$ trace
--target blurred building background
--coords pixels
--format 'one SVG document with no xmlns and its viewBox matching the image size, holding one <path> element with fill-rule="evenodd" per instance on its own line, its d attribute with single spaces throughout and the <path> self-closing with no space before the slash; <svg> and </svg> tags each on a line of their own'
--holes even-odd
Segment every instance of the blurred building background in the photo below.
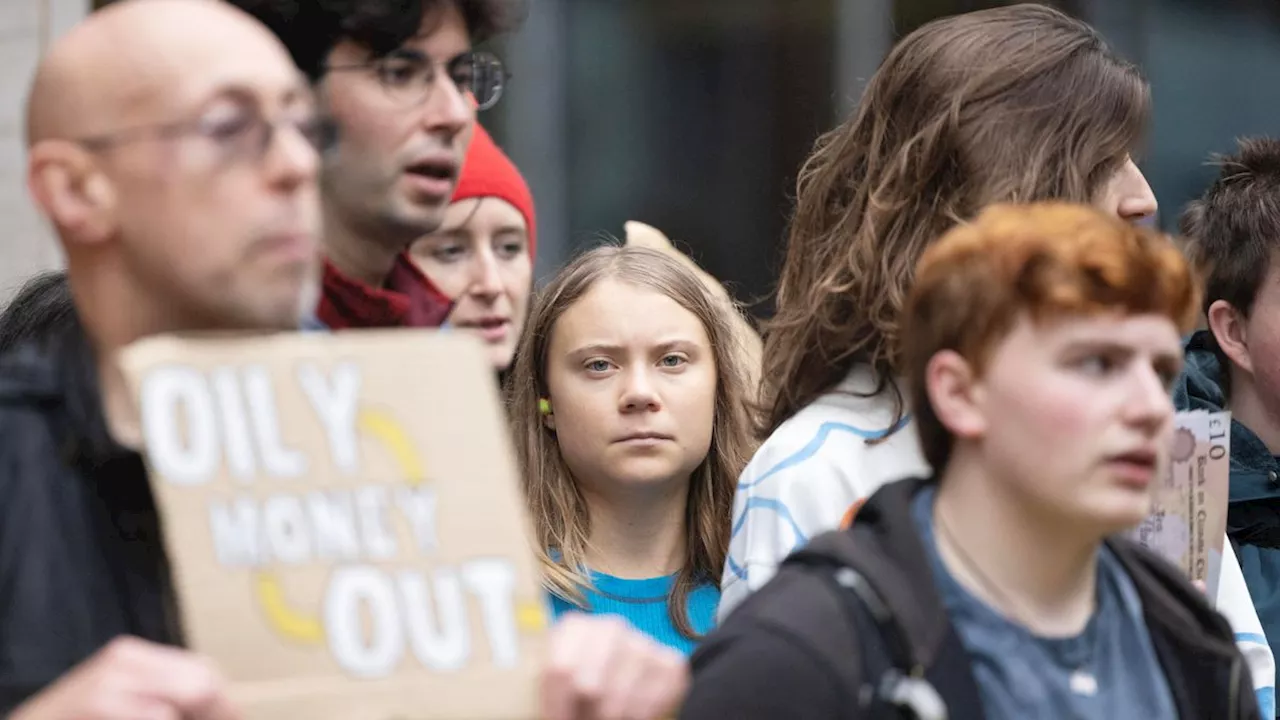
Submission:
<svg viewBox="0 0 1280 720">
<path fill-rule="evenodd" d="M 897 37 L 935 17 L 1007 3 L 996 0 L 531 0 L 529 21 L 519 33 L 496 44 L 514 76 L 504 101 L 480 117 L 527 174 L 539 207 L 539 276 L 544 278 L 576 250 L 622 231 L 623 222 L 633 218 L 658 226 L 685 246 L 710 272 L 731 283 L 741 299 L 766 298 L 776 274 L 797 171 L 817 133 L 838 123 L 853 107 L 864 83 Z M 1046 2 L 1095 24 L 1121 52 L 1143 66 L 1153 86 L 1155 115 L 1149 146 L 1141 162 L 1162 205 L 1160 225 L 1172 230 L 1179 210 L 1214 174 L 1203 163 L 1211 152 L 1228 152 L 1241 134 L 1280 134 L 1280 3 L 1275 0 L 1053 0 Z M 0 295 L 6 295 L 28 274 L 59 262 L 46 230 L 36 219 L 22 185 L 21 105 L 32 68 L 47 42 L 100 0 L 0 0 Z M 769 302 L 754 306 L 756 314 L 768 315 Z"/>
<path fill-rule="evenodd" d="M 38 61 L 49 42 L 81 19 L 86 11 L 87 0 L 0 0 L 0 300 L 6 300 L 11 292 L 29 275 L 61 264 L 60 256 L 47 229 L 37 214 L 25 190 L 24 107 L 28 86 Z"/>
<path fill-rule="evenodd" d="M 710 272 L 733 284 L 740 299 L 766 297 L 776 277 L 796 173 L 817 133 L 837 124 L 853 107 L 865 82 L 896 38 L 935 17 L 1010 3 L 978 0 L 534 0 L 528 24 L 500 48 L 514 75 L 507 98 L 481 118 L 530 178 L 539 211 L 539 277 L 549 273 L 578 248 L 598 241 L 602 233 L 621 235 L 623 222 L 634 218 L 655 225 L 683 243 Z M 1096 25 L 1120 52 L 1144 67 L 1154 92 L 1154 127 L 1142 164 L 1161 204 L 1160 225 L 1172 231 L 1179 210 L 1215 173 L 1203 164 L 1211 152 L 1230 152 L 1238 135 L 1280 133 L 1280 3 L 1275 0 L 1062 0 L 1048 3 Z M 752 311 L 767 316 L 772 303 L 762 301 Z"/>
</svg>

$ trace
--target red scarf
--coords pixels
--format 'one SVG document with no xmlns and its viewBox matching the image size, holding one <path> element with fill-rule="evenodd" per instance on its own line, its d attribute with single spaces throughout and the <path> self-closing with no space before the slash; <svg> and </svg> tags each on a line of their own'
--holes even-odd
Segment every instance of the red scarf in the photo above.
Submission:
<svg viewBox="0 0 1280 720">
<path fill-rule="evenodd" d="M 437 289 L 405 253 L 400 253 L 382 288 L 373 287 L 344 274 L 325 259 L 322 287 L 323 291 L 317 310 L 317 318 L 332 330 L 351 328 L 440 327 L 453 308 L 452 301 Z"/>
</svg>

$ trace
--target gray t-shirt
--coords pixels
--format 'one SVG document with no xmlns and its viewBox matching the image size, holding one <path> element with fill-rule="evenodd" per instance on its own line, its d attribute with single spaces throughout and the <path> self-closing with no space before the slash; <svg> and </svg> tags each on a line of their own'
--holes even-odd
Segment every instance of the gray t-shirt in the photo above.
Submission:
<svg viewBox="0 0 1280 720">
<path fill-rule="evenodd" d="M 1103 546 L 1099 554 L 1096 610 L 1081 635 L 1065 638 L 1041 638 L 1003 616 L 971 594 L 950 575 L 938 553 L 932 519 L 935 488 L 925 489 L 913 500 L 912 515 L 922 535 L 938 589 L 953 624 L 970 657 L 987 718 L 994 720 L 1034 718 L 1041 720 L 1097 720 L 1119 718 L 1158 720 L 1177 718 L 1168 684 L 1155 652 L 1142 615 L 1141 601 L 1130 578 L 1113 554 Z"/>
</svg>

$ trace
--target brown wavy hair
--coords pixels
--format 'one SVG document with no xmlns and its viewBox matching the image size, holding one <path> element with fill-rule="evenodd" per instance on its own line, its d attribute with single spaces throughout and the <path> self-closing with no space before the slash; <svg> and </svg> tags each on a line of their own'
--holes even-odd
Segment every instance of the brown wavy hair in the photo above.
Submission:
<svg viewBox="0 0 1280 720">
<path fill-rule="evenodd" d="M 688 267 L 660 252 L 644 248 L 608 246 L 591 250 L 571 262 L 537 295 L 505 389 L 524 492 L 535 532 L 535 544 L 547 589 L 563 599 L 581 605 L 591 580 L 585 571 L 591 520 L 588 506 L 561 454 L 555 432 L 547 428 L 539 411 L 539 399 L 549 397 L 546 372 L 551 335 L 558 319 L 599 281 L 612 279 L 663 294 L 697 317 L 708 336 L 717 374 L 712 439 L 707 456 L 691 475 L 684 521 L 686 555 L 667 605 L 677 631 L 691 639 L 696 637 L 686 611 L 688 594 L 701 583 L 718 581 L 728 553 L 733 497 L 737 479 L 754 450 L 747 403 L 747 354 L 738 346 L 734 315 L 742 311 L 726 297 L 716 297 Z"/>
<path fill-rule="evenodd" d="M 1137 227 L 1088 206 L 1064 203 L 1039 203 L 1027 205 L 994 205 L 983 210 L 972 223 L 952 229 L 923 254 L 904 313 L 904 365 L 924 455 L 937 474 L 946 466 L 955 439 L 933 412 L 925 381 L 929 363 L 937 353 L 949 349 L 961 355 L 980 377 L 999 345 L 1023 315 L 1038 323 L 1071 316 L 1093 316 L 1118 311 L 1125 314 L 1154 314 L 1168 318 L 1183 334 L 1193 328 L 1199 311 L 1199 282 L 1188 261 L 1170 237 L 1150 228 Z"/>
<path fill-rule="evenodd" d="M 869 82 L 857 112 L 837 128 L 821 136 L 800 171 L 774 318 L 766 326 L 760 431 L 765 435 L 840 382 L 857 363 L 869 366 L 877 380 L 876 395 L 890 389 L 901 420 L 905 401 L 895 381 L 900 371 L 900 316 L 918 258 L 931 242 L 990 203 L 1056 199 L 1089 203 L 1141 141 L 1150 113 L 1149 86 L 1136 68 L 1113 53 L 1093 28 L 1046 6 L 1022 4 L 944 18 L 924 25 L 898 43 Z"/>
</svg>

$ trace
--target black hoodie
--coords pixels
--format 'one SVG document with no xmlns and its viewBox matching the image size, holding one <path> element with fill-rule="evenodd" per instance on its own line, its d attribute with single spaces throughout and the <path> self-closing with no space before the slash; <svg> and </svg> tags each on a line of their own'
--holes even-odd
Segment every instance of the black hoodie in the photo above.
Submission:
<svg viewBox="0 0 1280 720">
<path fill-rule="evenodd" d="M 705 640 L 693 658 L 694 684 L 680 717 L 684 720 L 824 720 L 898 717 L 866 710 L 870 678 L 862 677 L 862 659 L 880 651 L 879 640 L 860 634 L 839 587 L 830 581 L 832 567 L 851 567 L 873 587 L 895 618 L 895 638 L 945 701 L 952 719 L 983 717 L 980 699 L 965 654 L 936 589 L 928 558 L 910 514 L 911 497 L 929 481 L 916 479 L 886 485 L 872 496 L 860 511 L 852 529 L 821 535 L 785 561 L 774 579 L 742 604 Z M 1249 675 L 1228 624 L 1178 572 L 1161 559 L 1128 541 L 1114 538 L 1107 543 L 1131 578 L 1140 596 L 1148 629 L 1180 717 L 1186 720 L 1228 720 L 1260 718 Z"/>
<path fill-rule="evenodd" d="M 177 645 L 180 638 L 158 518 L 142 458 L 111 440 L 103 414 L 93 350 L 75 318 L 45 336 L 0 358 L 0 718 L 121 634 Z"/>
</svg>

